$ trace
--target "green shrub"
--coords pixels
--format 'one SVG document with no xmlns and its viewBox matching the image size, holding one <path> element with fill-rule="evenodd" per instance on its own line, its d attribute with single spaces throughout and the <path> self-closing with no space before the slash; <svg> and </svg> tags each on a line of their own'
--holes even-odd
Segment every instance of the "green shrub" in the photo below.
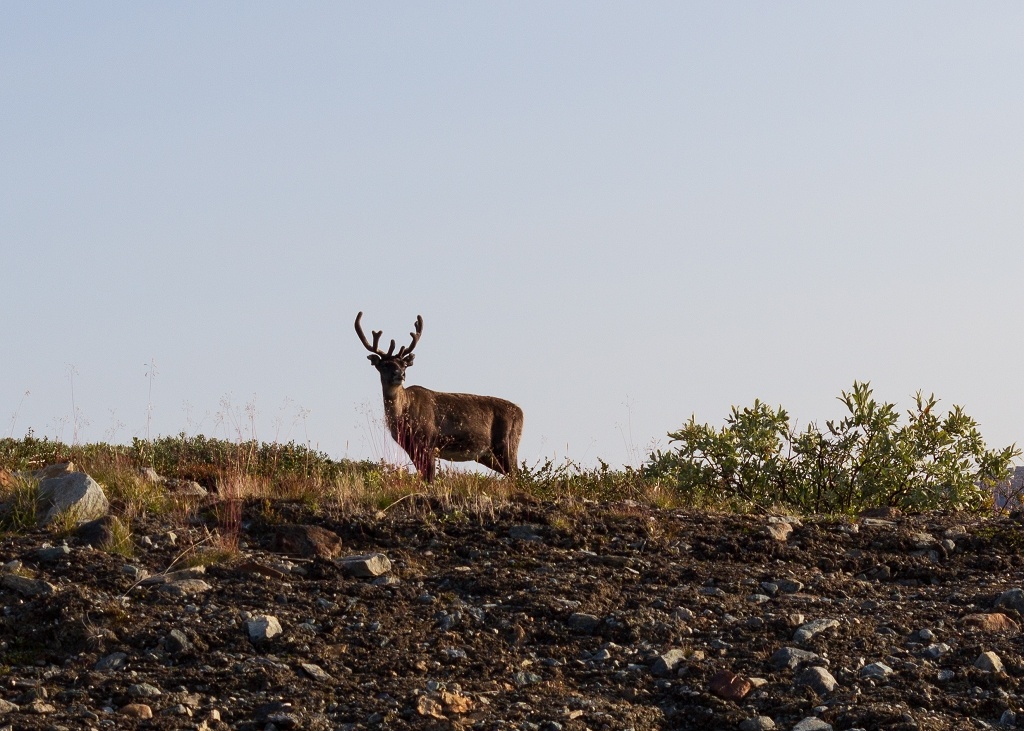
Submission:
<svg viewBox="0 0 1024 731">
<path fill-rule="evenodd" d="M 855 382 L 851 391 L 839 396 L 848 413 L 839 422 L 827 422 L 823 431 L 813 423 L 797 434 L 786 412 L 756 401 L 751 408 L 733 408 L 724 427 L 716 428 L 691 419 L 680 430 L 668 434 L 675 449 L 669 452 L 654 451 L 642 469 L 645 478 L 670 480 L 689 500 L 700 496 L 718 502 L 765 507 L 778 504 L 806 512 L 852 512 L 885 504 L 910 510 L 945 509 L 977 509 L 991 504 L 994 485 L 1009 476 L 1012 460 L 1022 453 L 1013 445 L 997 451 L 987 449 L 974 420 L 958 405 L 941 417 L 937 412 L 937 398 L 918 393 L 903 425 L 895 405 L 874 400 L 869 383 Z"/>
</svg>

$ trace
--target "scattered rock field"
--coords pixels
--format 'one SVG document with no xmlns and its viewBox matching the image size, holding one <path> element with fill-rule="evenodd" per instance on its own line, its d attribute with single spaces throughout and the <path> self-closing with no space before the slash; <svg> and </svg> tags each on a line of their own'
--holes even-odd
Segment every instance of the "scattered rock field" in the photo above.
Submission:
<svg viewBox="0 0 1024 731">
<path fill-rule="evenodd" d="M 103 527 L 89 526 L 61 542 L 46 528 L 0 539 L 0 730 L 173 729 L 264 731 L 279 729 L 520 729 L 527 731 L 694 729 L 756 731 L 1005 729 L 1024 725 L 1024 645 L 1020 631 L 1024 600 L 1024 525 L 1014 516 L 885 513 L 856 520 L 659 510 L 627 501 L 610 503 L 520 501 L 459 512 L 417 497 L 376 516 L 327 513 L 297 503 L 250 503 L 232 520 L 212 508 L 131 523 L 134 554 L 125 556 L 92 547 Z M 238 540 L 238 551 L 211 552 L 226 523 Z"/>
</svg>

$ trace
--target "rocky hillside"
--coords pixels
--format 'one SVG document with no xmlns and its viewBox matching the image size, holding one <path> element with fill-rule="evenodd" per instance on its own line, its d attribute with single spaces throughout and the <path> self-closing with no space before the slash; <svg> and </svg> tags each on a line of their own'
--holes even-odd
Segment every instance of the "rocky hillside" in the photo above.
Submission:
<svg viewBox="0 0 1024 731">
<path fill-rule="evenodd" d="M 958 729 L 1024 726 L 1024 650 L 1018 625 L 1024 607 L 1023 526 L 1013 518 L 939 514 L 842 519 L 786 518 L 661 511 L 634 503 L 515 501 L 498 506 L 481 497 L 470 510 L 412 497 L 384 514 L 344 515 L 302 504 L 255 500 L 234 516 L 203 506 L 177 514 L 135 517 L 128 556 L 90 546 L 111 544 L 102 524 L 58 540 L 52 528 L 5 535 L 0 543 L 0 729 L 521 729 L 533 731 L 600 729 Z"/>
</svg>

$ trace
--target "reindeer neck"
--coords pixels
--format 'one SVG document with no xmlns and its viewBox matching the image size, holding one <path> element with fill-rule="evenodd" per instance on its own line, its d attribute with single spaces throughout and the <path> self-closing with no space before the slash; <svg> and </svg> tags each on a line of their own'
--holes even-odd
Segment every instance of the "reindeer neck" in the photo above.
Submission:
<svg viewBox="0 0 1024 731">
<path fill-rule="evenodd" d="M 401 384 L 397 386 L 385 386 L 383 389 L 383 396 L 385 411 L 386 415 L 390 421 L 403 416 L 408 406 L 408 395 L 405 389 Z"/>
</svg>

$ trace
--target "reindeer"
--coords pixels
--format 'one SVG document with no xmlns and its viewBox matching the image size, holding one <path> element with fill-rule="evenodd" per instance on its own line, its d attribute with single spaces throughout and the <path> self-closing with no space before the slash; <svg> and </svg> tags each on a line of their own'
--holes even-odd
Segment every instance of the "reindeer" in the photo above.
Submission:
<svg viewBox="0 0 1024 731">
<path fill-rule="evenodd" d="M 355 330 L 365 348 L 373 353 L 367 357 L 381 375 L 386 423 L 393 438 L 407 453 L 421 476 L 429 483 L 435 477 L 437 457 L 453 461 L 475 461 L 504 475 L 514 472 L 517 464 L 517 454 L 524 418 L 522 410 L 516 404 L 500 398 L 459 393 L 436 392 L 420 386 L 403 387 L 406 369 L 414 363 L 413 351 L 422 335 L 423 321 L 421 315 L 417 317 L 410 345 L 401 347 L 395 354 L 395 340 L 391 340 L 389 350 L 385 353 L 378 346 L 383 331 L 372 331 L 373 343 L 369 343 L 359 323 L 363 313 L 359 312 L 355 320 Z"/>
</svg>

